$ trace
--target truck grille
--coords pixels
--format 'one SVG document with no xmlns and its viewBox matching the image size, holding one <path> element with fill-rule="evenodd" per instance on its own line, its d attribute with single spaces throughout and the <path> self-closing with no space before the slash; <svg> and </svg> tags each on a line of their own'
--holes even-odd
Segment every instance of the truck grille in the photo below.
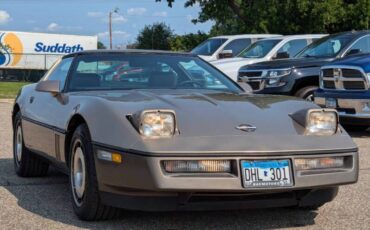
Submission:
<svg viewBox="0 0 370 230">
<path fill-rule="evenodd" d="M 262 71 L 243 71 L 242 73 L 242 70 L 239 74 L 240 77 L 246 77 L 250 78 L 257 77 L 261 77 L 262 75 Z"/>
<path fill-rule="evenodd" d="M 369 88 L 366 76 L 365 76 L 361 70 L 356 67 L 340 67 L 335 66 L 333 67 L 329 67 L 322 69 L 321 74 L 321 84 L 322 88 L 327 89 L 350 90 L 368 90 Z"/>
</svg>

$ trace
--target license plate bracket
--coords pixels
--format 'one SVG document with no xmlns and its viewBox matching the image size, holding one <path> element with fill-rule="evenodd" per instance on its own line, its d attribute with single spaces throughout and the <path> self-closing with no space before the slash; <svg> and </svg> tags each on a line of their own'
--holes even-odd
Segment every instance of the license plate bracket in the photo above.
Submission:
<svg viewBox="0 0 370 230">
<path fill-rule="evenodd" d="M 268 188 L 285 187 L 289 187 L 293 186 L 293 179 L 290 160 L 286 159 L 281 160 L 242 160 L 241 163 L 242 175 L 243 187 L 248 188 Z"/>
</svg>

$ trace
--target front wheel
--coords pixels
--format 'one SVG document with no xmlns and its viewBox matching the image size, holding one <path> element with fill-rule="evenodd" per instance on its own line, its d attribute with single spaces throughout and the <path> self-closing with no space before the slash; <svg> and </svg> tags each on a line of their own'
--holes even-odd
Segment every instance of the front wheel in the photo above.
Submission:
<svg viewBox="0 0 370 230">
<path fill-rule="evenodd" d="M 299 97 L 305 99 L 305 100 L 313 102 L 314 100 L 314 92 L 319 88 L 316 86 L 307 86 L 298 90 L 295 94 L 296 97 Z"/>
<path fill-rule="evenodd" d="M 44 176 L 48 173 L 49 163 L 42 159 L 27 148 L 24 144 L 23 128 L 22 127 L 21 114 L 22 113 L 18 112 L 15 117 L 14 121 L 13 148 L 14 167 L 17 175 L 23 177 L 39 177 Z"/>
<path fill-rule="evenodd" d="M 72 197 L 74 210 L 77 216 L 82 220 L 90 220 L 88 221 L 111 219 L 118 216 L 120 212 L 119 209 L 102 204 L 99 194 L 98 185 L 92 147 L 91 140 L 88 128 L 86 124 L 78 126 L 73 135 L 70 148 L 70 189 Z"/>
</svg>

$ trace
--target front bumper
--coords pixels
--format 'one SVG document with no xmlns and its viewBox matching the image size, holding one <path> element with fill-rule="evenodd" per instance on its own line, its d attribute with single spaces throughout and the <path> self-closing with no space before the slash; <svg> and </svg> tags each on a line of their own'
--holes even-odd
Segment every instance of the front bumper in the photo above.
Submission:
<svg viewBox="0 0 370 230">
<path fill-rule="evenodd" d="M 227 157 L 217 156 L 213 157 L 209 156 L 185 157 L 187 156 L 165 157 L 166 156 L 156 157 L 145 156 L 124 152 L 120 152 L 122 155 L 122 164 L 116 164 L 100 160 L 95 156 L 96 169 L 99 187 L 100 192 L 106 196 L 109 194 L 126 197 L 147 198 L 171 198 L 177 200 L 188 199 L 189 194 L 215 194 L 227 196 L 233 194 L 232 196 L 258 195 L 265 196 L 266 199 L 278 194 L 294 194 L 299 191 L 316 189 L 330 187 L 334 187 L 345 184 L 355 183 L 358 178 L 358 152 L 301 155 L 297 154 L 293 155 L 275 156 L 239 156 Z M 244 188 L 242 184 L 241 166 L 240 164 L 241 160 L 262 160 L 289 159 L 291 163 L 297 158 L 323 157 L 327 156 L 345 156 L 350 160 L 346 162 L 346 167 L 342 169 L 328 170 L 318 170 L 314 172 L 303 171 L 298 173 L 292 163 L 292 171 L 293 186 L 289 187 L 264 189 L 258 188 Z M 231 174 L 208 175 L 200 174 L 188 175 L 190 174 L 169 174 L 164 171 L 162 166 L 161 161 L 166 160 L 180 160 L 205 160 L 224 159 L 231 160 L 235 163 L 234 168 Z"/>
<path fill-rule="evenodd" d="M 370 105 L 370 92 L 358 92 L 354 93 L 348 92 L 341 92 L 318 90 L 314 96 L 315 103 L 322 107 L 326 107 L 326 100 L 329 98 L 335 99 L 337 106 L 336 108 L 340 117 L 342 123 L 351 123 L 349 124 L 357 123 L 363 125 L 370 125 L 370 107 L 367 106 Z"/>
</svg>

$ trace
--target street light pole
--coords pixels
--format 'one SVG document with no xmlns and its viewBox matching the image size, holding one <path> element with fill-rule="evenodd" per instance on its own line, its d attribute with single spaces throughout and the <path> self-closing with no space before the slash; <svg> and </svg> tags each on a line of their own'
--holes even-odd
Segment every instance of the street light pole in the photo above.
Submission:
<svg viewBox="0 0 370 230">
<path fill-rule="evenodd" d="M 112 14 L 114 13 L 118 13 L 118 10 L 120 9 L 116 8 L 114 10 L 109 12 L 109 33 L 110 45 L 110 49 L 112 49 Z"/>
</svg>

